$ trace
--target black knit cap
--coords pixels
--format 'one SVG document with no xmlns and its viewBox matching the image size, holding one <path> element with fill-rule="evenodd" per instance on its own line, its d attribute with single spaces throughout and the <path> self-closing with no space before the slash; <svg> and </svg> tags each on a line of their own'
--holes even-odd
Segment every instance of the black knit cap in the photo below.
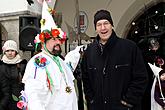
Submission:
<svg viewBox="0 0 165 110">
<path fill-rule="evenodd" d="M 105 10 L 100 10 L 96 12 L 94 16 L 94 22 L 95 28 L 96 30 L 96 25 L 97 21 L 104 19 L 108 20 L 113 27 L 113 22 L 109 11 Z"/>
</svg>

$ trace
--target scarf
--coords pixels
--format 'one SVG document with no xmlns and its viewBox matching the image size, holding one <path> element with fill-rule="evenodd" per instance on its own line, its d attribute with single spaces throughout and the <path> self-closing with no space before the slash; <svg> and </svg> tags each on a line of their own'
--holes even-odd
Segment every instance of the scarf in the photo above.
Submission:
<svg viewBox="0 0 165 110">
<path fill-rule="evenodd" d="M 8 59 L 6 55 L 4 54 L 1 60 L 5 63 L 8 64 L 16 64 L 22 61 L 22 60 L 19 54 L 17 54 L 15 58 L 11 59 Z"/>
</svg>

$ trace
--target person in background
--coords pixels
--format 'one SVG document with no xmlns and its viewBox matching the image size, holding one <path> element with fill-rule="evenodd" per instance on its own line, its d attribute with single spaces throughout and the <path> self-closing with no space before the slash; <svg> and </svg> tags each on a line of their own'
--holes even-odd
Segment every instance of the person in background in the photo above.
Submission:
<svg viewBox="0 0 165 110">
<path fill-rule="evenodd" d="M 95 13 L 94 18 L 94 24 L 97 35 L 93 43 L 89 44 L 87 48 L 84 53 L 81 66 L 82 68 L 82 78 L 85 96 L 87 101 L 88 110 L 141 110 L 141 100 L 147 85 L 148 80 L 147 73 L 142 55 L 141 51 L 135 43 L 126 39 L 119 38 L 116 34 L 113 28 L 113 22 L 109 11 L 105 10 L 100 10 Z"/>
<path fill-rule="evenodd" d="M 165 110 L 165 71 L 161 71 L 159 74 L 160 83 L 157 79 L 157 81 L 155 87 L 154 97 L 156 102 L 163 108 L 159 110 Z"/>
<path fill-rule="evenodd" d="M 153 72 L 155 77 L 153 83 L 151 91 L 151 110 L 165 110 L 165 70 L 160 67 L 155 65 L 155 64 L 148 63 L 150 67 Z"/>
<path fill-rule="evenodd" d="M 142 51 L 143 51 L 143 54 L 147 70 L 148 76 L 148 84 L 142 99 L 142 110 L 151 110 L 151 91 L 153 84 L 155 76 L 153 72 L 148 63 L 150 63 L 161 68 L 164 68 L 165 64 L 164 66 L 164 60 L 162 56 L 164 56 L 159 53 L 161 53 L 160 51 L 160 47 L 161 47 L 159 43 L 159 39 L 157 38 L 152 37 L 146 40 L 143 40 L 146 42 L 142 43 L 144 45 L 138 45 L 140 46 Z"/>
<path fill-rule="evenodd" d="M 0 71 L 1 75 L 3 74 L 8 81 L 9 85 L 9 90 L 10 88 L 9 94 L 10 92 L 10 97 L 9 101 L 8 110 L 18 110 L 17 106 L 16 102 L 17 103 L 13 98 L 13 96 L 19 97 L 20 95 L 20 93 L 24 86 L 21 82 L 22 78 L 22 77 L 24 74 L 24 72 L 27 62 L 25 59 L 22 59 L 18 52 L 18 50 L 17 43 L 13 40 L 7 40 L 4 44 L 2 48 L 3 52 L 3 57 L 2 55 L 1 63 L 0 67 L 1 67 Z M 6 84 L 7 86 L 7 83 Z"/>
</svg>

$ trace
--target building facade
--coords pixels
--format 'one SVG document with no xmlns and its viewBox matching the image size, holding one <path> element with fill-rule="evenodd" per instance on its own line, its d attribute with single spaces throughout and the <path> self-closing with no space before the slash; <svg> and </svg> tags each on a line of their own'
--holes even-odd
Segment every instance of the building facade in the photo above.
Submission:
<svg viewBox="0 0 165 110">
<path fill-rule="evenodd" d="M 100 0 L 56 0 L 55 4 L 55 0 L 52 0 L 49 4 L 51 8 L 55 9 L 55 10 L 58 14 L 59 15 L 54 17 L 56 18 L 58 17 L 57 21 L 62 29 L 67 33 L 69 39 L 67 43 L 63 48 L 64 50 L 65 48 L 64 55 L 68 50 L 69 52 L 69 46 L 74 43 L 73 42 L 77 40 L 82 40 L 81 44 L 82 43 L 84 43 L 88 42 L 88 40 L 96 35 L 94 28 L 93 19 L 94 14 L 97 10 L 102 9 L 106 9 L 110 11 L 111 11 L 112 18 L 114 22 L 114 28 L 116 32 L 118 35 L 126 38 L 129 31 L 132 25 L 132 22 L 138 17 L 143 14 L 146 9 L 146 7 L 151 7 L 161 2 L 165 2 L 165 0 Z M 34 4 L 29 5 L 26 0 L 1 0 L 0 3 L 0 38 L 1 42 L 0 45 L 2 46 L 4 41 L 8 39 L 11 39 L 16 40 L 17 44 L 24 43 L 20 41 L 20 29 L 21 25 L 20 20 L 20 16 L 40 17 L 41 13 L 42 5 L 35 0 L 33 0 Z M 27 50 L 21 50 L 20 48 L 21 55 L 27 59 L 31 58 L 31 51 Z M 77 14 L 79 14 L 81 19 L 78 23 L 80 24 L 80 34 L 77 28 Z M 80 39 L 77 37 L 81 37 L 82 35 L 82 38 Z"/>
</svg>

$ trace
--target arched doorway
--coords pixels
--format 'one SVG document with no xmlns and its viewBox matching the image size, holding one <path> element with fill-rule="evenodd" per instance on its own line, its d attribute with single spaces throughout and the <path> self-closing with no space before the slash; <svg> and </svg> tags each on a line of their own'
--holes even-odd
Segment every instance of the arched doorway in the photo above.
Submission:
<svg viewBox="0 0 165 110">
<path fill-rule="evenodd" d="M 148 50 L 148 43 L 151 38 L 154 38 L 158 40 L 160 44 L 160 54 L 163 56 L 165 56 L 165 2 L 161 2 L 151 7 L 148 7 L 146 6 L 143 14 L 132 21 L 132 25 L 127 35 L 127 39 L 129 39 L 137 43 L 141 48 L 144 52 L 147 48 Z"/>
<path fill-rule="evenodd" d="M 142 110 L 151 110 L 151 90 L 154 78 L 153 72 L 152 72 L 150 68 L 147 64 L 149 62 L 158 66 L 160 66 L 165 69 L 164 61 L 162 64 L 162 62 L 158 62 L 159 59 L 163 59 L 163 62 L 165 59 L 165 2 L 160 2 L 156 4 L 149 7 L 150 6 L 145 6 L 145 8 L 144 13 L 132 21 L 131 27 L 127 35 L 126 35 L 128 40 L 129 39 L 135 42 L 141 49 L 142 50 L 148 72 L 149 79 L 149 83 L 145 92 L 142 103 Z M 155 49 L 151 47 L 151 43 L 153 45 L 157 45 L 158 49 Z M 158 44 L 157 42 L 158 40 Z M 152 42 L 153 41 L 155 42 Z"/>
</svg>

